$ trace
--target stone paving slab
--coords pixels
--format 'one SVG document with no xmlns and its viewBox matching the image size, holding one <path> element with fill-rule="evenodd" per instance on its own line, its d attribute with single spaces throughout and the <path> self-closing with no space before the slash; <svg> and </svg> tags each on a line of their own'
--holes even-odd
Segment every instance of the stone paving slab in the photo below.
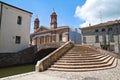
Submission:
<svg viewBox="0 0 120 80">
<path fill-rule="evenodd" d="M 42 74 L 39 72 L 31 72 L 29 73 L 21 74 L 13 76 L 6 77 L 4 78 L 0 78 L 0 80 L 67 80 L 67 79 L 56 77 L 44 74 Z"/>
<path fill-rule="evenodd" d="M 0 80 L 120 80 L 120 59 L 118 59 L 118 63 L 117 67 L 111 69 L 101 70 L 96 71 L 80 72 L 67 72 L 57 71 L 53 71 L 47 70 L 43 72 L 32 72 L 18 75 L 2 78 L 0 78 Z"/>
</svg>

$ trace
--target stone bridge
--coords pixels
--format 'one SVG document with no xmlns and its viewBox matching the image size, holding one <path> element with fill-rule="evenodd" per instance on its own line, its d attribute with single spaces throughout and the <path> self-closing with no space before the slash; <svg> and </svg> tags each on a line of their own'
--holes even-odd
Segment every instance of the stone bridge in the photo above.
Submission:
<svg viewBox="0 0 120 80">
<path fill-rule="evenodd" d="M 37 51 L 39 51 L 43 49 L 53 48 L 57 48 L 63 45 L 65 42 L 52 42 L 50 43 L 42 44 L 38 44 L 37 47 Z"/>
</svg>

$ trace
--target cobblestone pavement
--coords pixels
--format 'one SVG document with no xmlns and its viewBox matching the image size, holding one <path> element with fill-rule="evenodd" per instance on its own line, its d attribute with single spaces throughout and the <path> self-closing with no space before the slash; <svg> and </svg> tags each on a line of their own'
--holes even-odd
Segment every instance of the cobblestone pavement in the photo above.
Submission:
<svg viewBox="0 0 120 80">
<path fill-rule="evenodd" d="M 120 59 L 118 59 L 118 63 L 117 67 L 111 69 L 101 70 L 96 71 L 80 72 L 69 72 L 53 71 L 47 70 L 43 72 L 33 72 L 22 74 L 9 77 L 3 78 L 0 79 L 1 80 L 120 80 Z"/>
</svg>

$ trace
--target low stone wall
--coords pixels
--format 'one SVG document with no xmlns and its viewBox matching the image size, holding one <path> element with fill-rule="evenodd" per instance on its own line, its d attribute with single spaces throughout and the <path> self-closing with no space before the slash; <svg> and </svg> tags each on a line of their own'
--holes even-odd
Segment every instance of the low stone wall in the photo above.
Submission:
<svg viewBox="0 0 120 80">
<path fill-rule="evenodd" d="M 99 48 L 97 48 L 97 52 L 98 51 L 103 54 L 107 54 L 115 57 L 118 58 L 119 54 L 118 56 L 117 54 L 103 49 Z"/>
<path fill-rule="evenodd" d="M 117 58 L 120 58 L 120 55 L 117 54 L 103 49 L 98 47 L 88 45 L 84 45 L 91 48 L 95 50 L 100 52 L 102 54 L 107 54 L 113 56 Z"/>
<path fill-rule="evenodd" d="M 35 62 L 35 54 L 34 54 L 37 48 L 35 46 L 31 46 L 33 47 L 30 47 L 21 51 L 14 53 L 0 53 L 0 67 L 5 67 L 17 65 L 23 64 L 27 64 Z"/>
<path fill-rule="evenodd" d="M 36 67 L 36 71 L 43 71 L 50 67 L 54 62 L 58 60 L 61 56 L 71 48 L 75 45 L 70 41 L 66 43 L 59 48 L 55 50 L 55 51 L 51 53 L 47 56 L 41 60 L 37 62 Z"/>
</svg>

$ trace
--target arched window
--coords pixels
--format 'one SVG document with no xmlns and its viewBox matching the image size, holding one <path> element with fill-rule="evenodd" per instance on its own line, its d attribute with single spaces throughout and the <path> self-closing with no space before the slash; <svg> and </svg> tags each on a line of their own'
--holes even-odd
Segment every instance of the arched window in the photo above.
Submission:
<svg viewBox="0 0 120 80">
<path fill-rule="evenodd" d="M 20 16 L 18 16 L 17 20 L 17 24 L 21 25 L 22 23 L 22 17 Z"/>
</svg>

